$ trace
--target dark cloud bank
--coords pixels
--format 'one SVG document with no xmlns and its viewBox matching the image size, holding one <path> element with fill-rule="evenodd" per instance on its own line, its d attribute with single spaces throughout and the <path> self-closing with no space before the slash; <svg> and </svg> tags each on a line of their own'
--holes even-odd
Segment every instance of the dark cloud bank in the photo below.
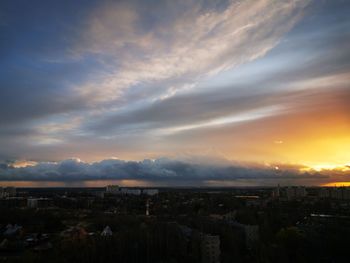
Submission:
<svg viewBox="0 0 350 263">
<path fill-rule="evenodd" d="M 44 162 L 31 166 L 16 168 L 10 163 L 4 163 L 0 165 L 0 181 L 54 181 L 72 183 L 94 180 L 137 180 L 145 182 L 153 183 L 157 185 L 193 185 L 221 185 L 223 186 L 239 184 L 252 185 L 274 185 L 278 183 L 294 185 L 317 185 L 335 180 L 333 173 L 321 172 L 300 172 L 300 166 L 294 165 L 280 165 L 278 170 L 273 166 L 249 166 L 232 164 L 222 165 L 192 163 L 184 161 L 161 158 L 156 160 L 130 161 L 126 161 L 115 159 L 110 159 L 92 163 L 87 163 L 74 159 L 70 159 L 55 163 Z M 335 176 L 350 177 L 350 174 L 341 173 Z"/>
</svg>

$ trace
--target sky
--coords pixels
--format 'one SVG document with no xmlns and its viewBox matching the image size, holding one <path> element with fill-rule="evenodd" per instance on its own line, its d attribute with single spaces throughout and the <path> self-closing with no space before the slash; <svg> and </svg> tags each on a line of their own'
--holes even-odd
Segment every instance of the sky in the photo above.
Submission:
<svg viewBox="0 0 350 263">
<path fill-rule="evenodd" d="M 348 184 L 350 180 L 350 3 L 346 0 L 186 0 L 72 1 L 2 0 L 0 7 L 0 185 L 13 184 L 35 186 L 60 185 L 71 186 L 102 185 L 112 181 L 124 185 L 190 185 L 218 186 L 294 184 L 302 185 Z"/>
</svg>

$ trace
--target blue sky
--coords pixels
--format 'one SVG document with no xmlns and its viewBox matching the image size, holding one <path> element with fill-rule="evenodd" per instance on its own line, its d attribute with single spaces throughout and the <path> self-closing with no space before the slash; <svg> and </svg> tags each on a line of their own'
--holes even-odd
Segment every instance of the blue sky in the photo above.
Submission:
<svg viewBox="0 0 350 263">
<path fill-rule="evenodd" d="M 58 163 L 79 158 L 80 162 L 89 163 L 118 158 L 133 161 L 167 158 L 187 163 L 198 162 L 213 165 L 231 165 L 252 163 L 267 164 L 297 164 L 301 167 L 332 169 L 339 166 L 344 167 L 350 162 L 347 150 L 350 146 L 350 110 L 348 101 L 350 97 L 350 53 L 348 48 L 350 37 L 349 2 L 340 0 L 304 1 L 299 0 L 281 1 L 134 1 L 0 1 L 0 161 L 8 166 L 38 165 L 42 163 Z M 10 171 L 2 171 L 8 181 Z"/>
</svg>

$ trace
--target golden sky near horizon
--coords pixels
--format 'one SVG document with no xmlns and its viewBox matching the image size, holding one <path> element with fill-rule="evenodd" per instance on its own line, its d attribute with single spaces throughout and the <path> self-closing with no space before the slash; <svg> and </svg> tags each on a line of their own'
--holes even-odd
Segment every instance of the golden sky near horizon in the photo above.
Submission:
<svg viewBox="0 0 350 263">
<path fill-rule="evenodd" d="M 25 3 L 20 8 L 10 3 L 4 4 L 0 11 L 0 32 L 3 42 L 0 46 L 0 54 L 4 54 L 0 67 L 0 180 L 43 181 L 58 178 L 66 181 L 65 172 L 77 180 L 93 174 L 103 174 L 107 179 L 134 180 L 138 182 L 180 176 L 195 168 L 181 169 L 175 165 L 143 162 L 144 159 L 161 160 L 165 158 L 203 165 L 232 165 L 268 168 L 277 166 L 281 170 L 296 166 L 295 173 L 322 172 L 325 177 L 309 177 L 317 184 L 349 180 L 350 150 L 350 54 L 348 44 L 350 40 L 350 4 L 345 1 L 324 1 L 302 0 L 262 1 L 244 0 L 143 2 L 144 1 L 94 1 L 82 7 L 76 3 L 58 4 L 53 8 L 47 3 L 42 4 L 39 15 L 35 6 Z M 149 179 L 126 178 L 128 173 L 148 172 Z M 126 174 L 121 178 L 108 178 L 109 174 Z M 300 175 L 293 183 L 304 180 Z M 208 181 L 216 181 L 207 174 Z M 248 177 L 258 180 L 245 171 Z M 129 168 L 127 161 L 134 162 Z"/>
</svg>

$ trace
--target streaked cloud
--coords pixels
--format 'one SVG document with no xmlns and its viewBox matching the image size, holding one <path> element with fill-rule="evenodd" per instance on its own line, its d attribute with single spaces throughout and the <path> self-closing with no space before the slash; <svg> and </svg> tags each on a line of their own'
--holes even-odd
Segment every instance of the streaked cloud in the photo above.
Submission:
<svg viewBox="0 0 350 263">
<path fill-rule="evenodd" d="M 350 78 L 350 53 L 348 47 L 350 39 L 349 3 L 341 0 L 307 1 L 298 0 L 282 1 L 263 0 L 173 1 L 69 1 L 64 3 L 52 1 L 17 4 L 5 0 L 0 3 L 0 159 L 13 168 L 1 174 L 25 179 L 20 173 L 46 174 L 47 168 L 64 181 L 69 179 L 56 170 L 68 164 L 78 168 L 79 174 L 89 177 L 93 167 L 99 175 L 103 161 L 111 156 L 133 161 L 119 163 L 145 167 L 141 160 L 167 158 L 178 160 L 178 156 L 192 156 L 182 162 L 193 168 L 193 160 L 211 152 L 200 165 L 209 169 L 233 181 L 217 167 L 218 163 L 241 168 L 241 162 L 249 162 L 251 170 L 264 177 L 262 170 L 284 171 L 287 163 L 296 163 L 301 167 L 312 168 L 312 174 L 317 174 L 317 170 L 327 171 L 327 177 L 340 171 L 334 168 L 349 162 L 350 135 Z M 89 162 L 64 161 L 74 155 Z M 269 163 L 269 168 L 255 167 L 254 163 Z M 288 169 L 300 177 L 299 168 Z M 221 179 L 209 177 L 205 180 L 216 182 Z M 237 169 L 231 174 L 239 174 L 243 170 Z M 129 180 L 140 182 L 137 176 Z M 303 175 L 307 176 L 308 170 L 303 170 Z"/>
<path fill-rule="evenodd" d="M 93 93 L 95 99 L 105 101 L 116 99 L 136 86 L 146 83 L 147 92 L 154 93 L 154 86 L 162 85 L 161 89 L 154 94 L 155 98 L 161 98 L 182 89 L 204 77 L 212 75 L 263 56 L 278 43 L 281 37 L 301 18 L 308 1 L 292 0 L 294 1 L 228 1 L 225 6 L 220 8 L 216 5 L 209 5 L 204 1 L 166 1 L 145 6 L 132 3 L 106 3 L 92 13 L 82 34 L 82 40 L 78 43 L 75 51 L 77 56 L 83 56 L 89 54 L 97 54 L 108 70 L 102 72 L 89 82 L 77 89 L 84 94 Z M 163 84 L 166 80 L 167 88 Z M 158 12 L 162 13 L 161 17 Z"/>
</svg>

